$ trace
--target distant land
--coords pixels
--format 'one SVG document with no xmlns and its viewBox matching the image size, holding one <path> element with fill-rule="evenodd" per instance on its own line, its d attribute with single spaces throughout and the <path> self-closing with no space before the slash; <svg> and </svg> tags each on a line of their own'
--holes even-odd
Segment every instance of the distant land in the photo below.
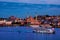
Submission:
<svg viewBox="0 0 60 40">
<path fill-rule="evenodd" d="M 55 16 L 60 15 L 60 5 L 50 4 L 35 4 L 25 3 L 21 3 L 15 2 L 17 3 L 13 2 L 0 2 L 0 17 L 4 17 L 15 16 L 21 18 L 25 18 L 27 16 L 35 16 L 36 14 L 39 15 L 57 15 Z"/>
</svg>

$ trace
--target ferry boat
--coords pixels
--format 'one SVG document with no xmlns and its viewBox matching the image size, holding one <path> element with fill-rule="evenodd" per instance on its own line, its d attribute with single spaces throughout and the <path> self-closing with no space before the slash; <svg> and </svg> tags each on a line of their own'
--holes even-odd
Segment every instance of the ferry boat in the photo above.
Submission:
<svg viewBox="0 0 60 40">
<path fill-rule="evenodd" d="M 49 28 L 51 27 L 47 28 L 40 27 L 36 28 L 32 31 L 34 32 L 39 33 L 46 33 L 50 34 L 55 33 L 54 28 Z"/>
</svg>

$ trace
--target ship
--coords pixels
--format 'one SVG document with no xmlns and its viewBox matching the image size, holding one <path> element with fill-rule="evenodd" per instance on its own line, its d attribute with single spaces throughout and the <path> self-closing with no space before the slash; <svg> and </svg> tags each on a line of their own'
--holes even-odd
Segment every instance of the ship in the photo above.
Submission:
<svg viewBox="0 0 60 40">
<path fill-rule="evenodd" d="M 50 27 L 45 27 L 47 28 L 41 27 L 37 27 L 39 28 L 34 28 L 33 32 L 38 33 L 43 33 L 54 34 L 55 32 L 54 28 Z"/>
</svg>

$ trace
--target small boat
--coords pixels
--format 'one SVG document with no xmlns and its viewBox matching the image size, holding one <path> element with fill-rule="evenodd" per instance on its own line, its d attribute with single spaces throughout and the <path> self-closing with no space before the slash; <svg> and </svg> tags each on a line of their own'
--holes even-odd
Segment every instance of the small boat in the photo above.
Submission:
<svg viewBox="0 0 60 40">
<path fill-rule="evenodd" d="M 40 26 L 40 25 L 31 24 L 30 26 L 34 28 L 36 28 Z"/>
<path fill-rule="evenodd" d="M 54 28 L 36 28 L 32 31 L 38 33 L 46 33 L 50 34 L 55 33 Z"/>
</svg>

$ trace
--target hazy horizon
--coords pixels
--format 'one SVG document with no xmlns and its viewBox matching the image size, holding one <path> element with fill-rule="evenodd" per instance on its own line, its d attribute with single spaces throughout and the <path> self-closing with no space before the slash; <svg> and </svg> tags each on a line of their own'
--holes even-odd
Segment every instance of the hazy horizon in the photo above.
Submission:
<svg viewBox="0 0 60 40">
<path fill-rule="evenodd" d="M 60 4 L 60 0 L 0 0 L 0 1 L 11 2 L 16 2 L 27 3 L 38 4 Z"/>
</svg>

